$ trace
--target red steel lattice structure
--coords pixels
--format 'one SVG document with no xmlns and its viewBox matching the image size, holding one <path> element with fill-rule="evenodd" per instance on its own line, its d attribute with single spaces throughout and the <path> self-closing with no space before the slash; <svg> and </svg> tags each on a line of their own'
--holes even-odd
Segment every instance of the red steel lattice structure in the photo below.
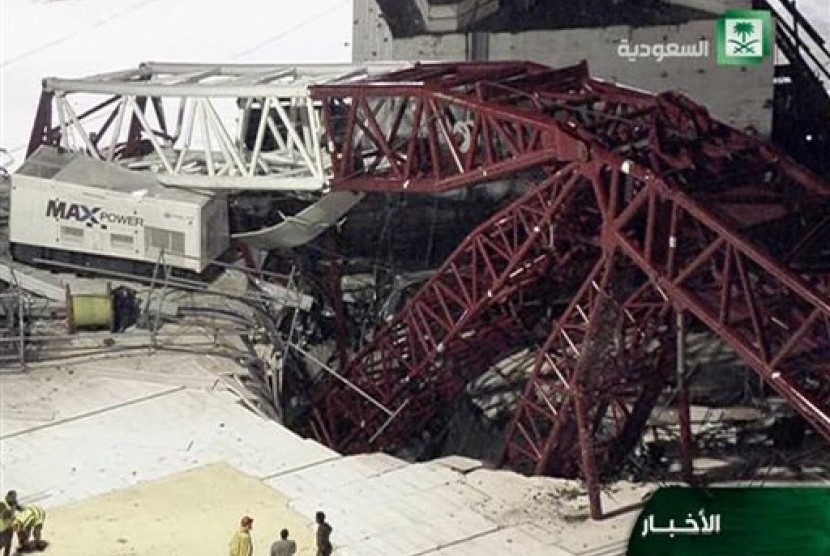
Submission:
<svg viewBox="0 0 830 556">
<path fill-rule="evenodd" d="M 728 345 L 823 436 L 830 439 L 830 387 L 827 358 L 830 347 L 830 297 L 826 283 L 827 258 L 820 247 L 830 233 L 830 189 L 769 146 L 712 119 L 704 108 L 677 94 L 649 95 L 590 78 L 584 64 L 560 70 L 524 63 L 425 64 L 343 86 L 321 86 L 311 92 L 321 102 L 334 167 L 334 189 L 398 192 L 437 192 L 521 173 L 535 183 L 527 193 L 477 228 L 407 304 L 342 371 L 344 380 L 326 383 L 314 400 L 313 430 L 317 437 L 343 452 L 400 448 L 446 408 L 469 380 L 528 337 L 529 320 L 539 318 L 526 301 L 553 291 L 570 301 L 553 307 L 548 332 L 508 431 L 503 462 L 523 471 L 586 477 L 595 516 L 599 512 L 598 482 L 636 441 L 661 389 L 670 381 L 674 313 L 688 314 Z"/>
</svg>

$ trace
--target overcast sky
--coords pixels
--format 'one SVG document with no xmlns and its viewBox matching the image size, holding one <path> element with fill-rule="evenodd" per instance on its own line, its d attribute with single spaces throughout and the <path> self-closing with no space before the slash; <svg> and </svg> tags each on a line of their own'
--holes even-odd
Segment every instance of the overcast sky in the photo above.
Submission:
<svg viewBox="0 0 830 556">
<path fill-rule="evenodd" d="M 18 161 L 23 156 L 34 116 L 42 77 L 79 77 L 108 71 L 135 67 L 142 61 L 240 62 L 298 63 L 307 62 L 349 62 L 351 56 L 352 0 L 244 0 L 222 1 L 194 0 L 0 0 L 0 146 L 12 151 Z"/>
</svg>

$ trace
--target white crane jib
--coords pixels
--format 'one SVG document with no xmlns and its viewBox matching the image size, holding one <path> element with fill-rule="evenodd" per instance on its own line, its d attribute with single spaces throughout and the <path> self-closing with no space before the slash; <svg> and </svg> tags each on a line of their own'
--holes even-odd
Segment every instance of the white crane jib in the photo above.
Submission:
<svg viewBox="0 0 830 556">
<path fill-rule="evenodd" d="M 147 62 L 134 69 L 95 75 L 78 79 L 46 78 L 43 83 L 43 94 L 29 151 L 38 139 L 46 142 L 49 136 L 62 147 L 135 170 L 152 170 L 163 185 L 203 189 L 309 191 L 319 191 L 326 186 L 330 160 L 326 151 L 319 104 L 310 98 L 309 87 L 316 84 L 347 83 L 352 80 L 408 67 L 409 63 L 345 65 L 341 64 L 299 65 L 157 63 Z"/>
</svg>

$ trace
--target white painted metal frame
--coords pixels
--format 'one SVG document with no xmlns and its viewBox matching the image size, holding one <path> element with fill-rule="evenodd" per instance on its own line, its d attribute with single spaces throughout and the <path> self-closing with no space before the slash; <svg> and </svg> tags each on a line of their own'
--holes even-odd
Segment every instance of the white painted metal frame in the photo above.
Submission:
<svg viewBox="0 0 830 556">
<path fill-rule="evenodd" d="M 164 185 L 206 189 L 314 191 L 324 189 L 329 176 L 330 158 L 325 151 L 320 106 L 309 97 L 309 87 L 314 84 L 341 83 L 407 67 L 408 63 L 348 65 L 343 64 L 288 66 L 257 64 L 227 65 L 147 62 L 135 69 L 95 75 L 79 79 L 46 78 L 43 91 L 54 94 L 53 106 L 60 132 L 61 147 L 133 169 L 154 171 Z M 131 130 L 139 132 L 145 150 L 139 154 L 125 152 Z M 258 110 L 267 118 L 254 117 Z M 248 126 L 257 126 L 254 134 Z"/>
</svg>

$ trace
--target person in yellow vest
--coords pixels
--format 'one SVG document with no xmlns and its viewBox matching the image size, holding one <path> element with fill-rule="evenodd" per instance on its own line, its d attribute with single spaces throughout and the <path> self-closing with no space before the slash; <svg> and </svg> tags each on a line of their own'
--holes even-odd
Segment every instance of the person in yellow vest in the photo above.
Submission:
<svg viewBox="0 0 830 556">
<path fill-rule="evenodd" d="M 252 556 L 253 552 L 252 540 L 250 533 L 253 523 L 253 519 L 248 516 L 243 516 L 240 522 L 240 529 L 237 530 L 230 541 L 229 556 Z"/>
<path fill-rule="evenodd" d="M 42 538 L 42 530 L 46 517 L 46 513 L 44 509 L 35 505 L 29 505 L 22 508 L 23 509 L 14 513 L 13 528 L 17 532 L 18 538 L 18 546 L 20 551 L 27 551 L 36 550 L 41 551 L 45 549 L 47 544 Z M 29 538 L 34 538 L 31 542 Z"/>
<path fill-rule="evenodd" d="M 2 550 L 2 556 L 10 556 L 13 537 L 13 529 L 14 511 L 4 502 L 0 500 L 0 550 Z"/>
<path fill-rule="evenodd" d="M 10 556 L 12 543 L 14 535 L 13 526 L 14 516 L 15 512 L 22 510 L 17 498 L 17 494 L 15 490 L 11 490 L 7 492 L 4 500 L 0 500 L 0 550 L 2 550 L 2 556 Z"/>
</svg>

